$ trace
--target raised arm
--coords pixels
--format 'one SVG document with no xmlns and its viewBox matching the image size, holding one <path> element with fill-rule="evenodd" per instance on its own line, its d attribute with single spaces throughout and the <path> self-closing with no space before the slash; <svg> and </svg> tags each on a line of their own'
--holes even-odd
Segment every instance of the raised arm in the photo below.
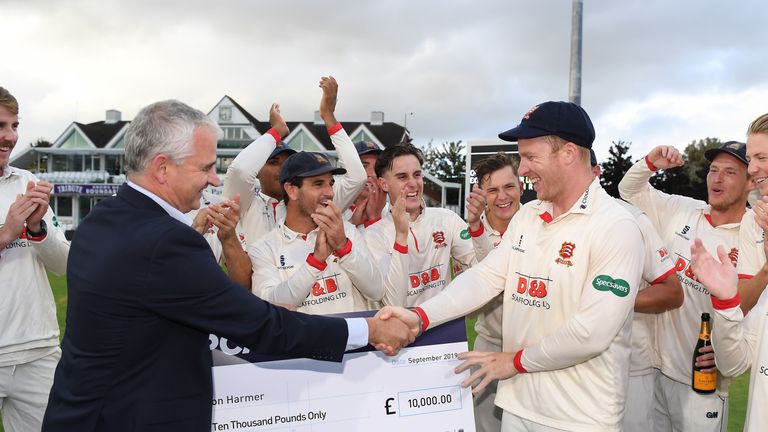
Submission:
<svg viewBox="0 0 768 432">
<path fill-rule="evenodd" d="M 335 116 L 338 91 L 338 85 L 334 77 L 321 77 L 320 86 L 323 91 L 319 109 L 321 117 L 325 124 L 339 159 L 340 166 L 344 167 L 347 171 L 334 185 L 334 201 L 340 209 L 345 209 L 351 205 L 360 193 L 365 185 L 367 177 L 364 167 L 351 140 Z"/>
<path fill-rule="evenodd" d="M 280 112 L 279 104 L 272 104 L 269 114 L 271 128 L 263 135 L 252 142 L 237 155 L 228 168 L 223 190 L 223 197 L 230 199 L 239 194 L 241 198 L 240 206 L 243 213 L 248 211 L 252 202 L 254 189 L 257 181 L 257 176 L 277 144 L 288 134 L 289 130 Z"/>
</svg>

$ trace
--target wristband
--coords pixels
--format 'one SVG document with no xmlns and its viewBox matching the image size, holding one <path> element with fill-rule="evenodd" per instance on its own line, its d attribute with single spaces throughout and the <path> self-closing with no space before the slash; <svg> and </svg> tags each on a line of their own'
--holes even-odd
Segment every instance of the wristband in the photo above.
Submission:
<svg viewBox="0 0 768 432">
<path fill-rule="evenodd" d="M 45 220 L 40 220 L 40 230 L 36 232 L 27 227 L 27 238 L 32 241 L 42 241 L 47 235 L 47 225 Z"/>
</svg>

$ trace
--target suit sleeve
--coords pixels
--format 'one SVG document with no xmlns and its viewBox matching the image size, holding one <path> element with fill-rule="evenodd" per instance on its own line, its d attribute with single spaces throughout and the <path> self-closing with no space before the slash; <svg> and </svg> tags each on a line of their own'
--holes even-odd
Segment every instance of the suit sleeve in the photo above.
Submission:
<svg viewBox="0 0 768 432">
<path fill-rule="evenodd" d="M 240 202 L 241 214 L 246 213 L 251 206 L 254 194 L 254 190 L 257 180 L 256 176 L 265 164 L 276 144 L 275 138 L 269 133 L 266 133 L 261 136 L 249 144 L 246 148 L 242 150 L 232 162 L 227 170 L 226 178 L 223 189 L 223 196 L 228 199 L 232 199 L 235 195 L 240 194 L 241 199 Z"/>
<path fill-rule="evenodd" d="M 176 227 L 157 240 L 151 256 L 151 267 L 147 273 L 149 289 L 144 300 L 146 307 L 161 316 L 207 333 L 211 333 L 226 337 L 259 353 L 283 354 L 330 360 L 341 361 L 347 341 L 348 331 L 346 322 L 342 319 L 314 316 L 288 311 L 265 302 L 231 281 L 214 260 L 209 247 L 200 235 L 187 227 Z"/>
<path fill-rule="evenodd" d="M 367 180 L 367 175 L 356 149 L 350 138 L 342 127 L 329 136 L 337 152 L 339 159 L 340 166 L 345 168 L 347 171 L 338 181 L 334 183 L 334 201 L 340 209 L 347 209 L 355 200 L 362 190 Z"/>
<path fill-rule="evenodd" d="M 628 218 L 619 220 L 596 235 L 590 253 L 590 269 L 582 291 L 579 307 L 575 315 L 554 332 L 534 345 L 528 346 L 522 350 L 521 363 L 526 372 L 532 372 L 562 369 L 589 360 L 606 350 L 630 317 L 641 278 L 644 255 L 644 248 L 640 232 L 635 221 Z"/>
<path fill-rule="evenodd" d="M 55 220 L 53 212 L 49 207 L 44 217 L 47 226 L 48 233 L 45 238 L 40 241 L 30 241 L 35 251 L 44 263 L 46 269 L 57 275 L 64 275 L 66 272 L 70 243 L 66 238 L 63 231 Z"/>
</svg>

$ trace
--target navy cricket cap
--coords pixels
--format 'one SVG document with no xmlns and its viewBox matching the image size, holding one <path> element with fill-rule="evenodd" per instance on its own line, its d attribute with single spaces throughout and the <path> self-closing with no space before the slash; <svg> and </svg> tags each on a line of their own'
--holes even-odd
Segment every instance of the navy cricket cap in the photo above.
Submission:
<svg viewBox="0 0 768 432">
<path fill-rule="evenodd" d="M 298 152 L 287 145 L 283 143 L 281 143 L 275 147 L 268 158 L 268 160 L 274 159 L 276 157 L 280 154 L 283 153 L 288 153 L 289 156 Z"/>
<path fill-rule="evenodd" d="M 719 147 L 710 149 L 705 151 L 704 155 L 706 159 L 712 162 L 717 155 L 721 153 L 725 153 L 734 157 L 747 166 L 748 162 L 746 158 L 746 143 L 735 141 L 729 141 L 724 143 Z"/>
<path fill-rule="evenodd" d="M 383 150 L 381 149 L 373 143 L 368 141 L 359 141 L 354 144 L 357 152 L 359 156 L 367 154 L 380 154 Z"/>
<path fill-rule="evenodd" d="M 302 178 L 315 176 L 327 173 L 334 175 L 346 174 L 347 170 L 343 168 L 338 168 L 333 166 L 325 155 L 319 153 L 302 151 L 289 156 L 282 165 L 279 176 L 279 181 L 281 184 L 293 178 Z"/>
<path fill-rule="evenodd" d="M 586 111 L 576 104 L 569 102 L 561 102 L 549 101 L 532 107 L 523 117 L 519 125 L 514 128 L 499 134 L 499 138 L 506 141 L 516 141 L 520 139 L 533 138 L 550 135 L 554 135 L 582 147 L 591 148 L 595 135 L 594 127 Z"/>
</svg>

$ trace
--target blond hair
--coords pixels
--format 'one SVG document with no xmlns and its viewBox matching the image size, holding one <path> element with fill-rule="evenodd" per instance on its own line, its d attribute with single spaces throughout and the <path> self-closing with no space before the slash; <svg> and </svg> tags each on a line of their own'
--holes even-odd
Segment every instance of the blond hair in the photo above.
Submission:
<svg viewBox="0 0 768 432">
<path fill-rule="evenodd" d="M 6 88 L 0 87 L 0 106 L 4 107 L 14 115 L 18 115 L 19 109 L 18 103 L 16 99 Z"/>
</svg>

